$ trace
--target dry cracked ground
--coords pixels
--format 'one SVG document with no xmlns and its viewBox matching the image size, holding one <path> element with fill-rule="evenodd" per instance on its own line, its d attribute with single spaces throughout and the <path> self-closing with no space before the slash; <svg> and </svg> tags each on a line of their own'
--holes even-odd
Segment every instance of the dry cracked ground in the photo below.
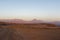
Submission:
<svg viewBox="0 0 60 40">
<path fill-rule="evenodd" d="M 35 27 L 32 28 L 28 27 L 24 27 L 18 26 L 14 25 L 16 26 L 4 26 L 4 28 L 0 28 L 0 40 L 60 40 L 60 28 L 33 28 Z M 5 29 L 5 27 L 6 27 L 6 28 Z M 10 28 L 7 28 L 8 27 Z"/>
</svg>

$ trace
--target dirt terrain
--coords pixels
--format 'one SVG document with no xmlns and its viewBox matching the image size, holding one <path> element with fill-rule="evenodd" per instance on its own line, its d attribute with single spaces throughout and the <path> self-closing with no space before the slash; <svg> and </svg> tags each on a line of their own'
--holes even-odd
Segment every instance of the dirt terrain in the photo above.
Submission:
<svg viewBox="0 0 60 40">
<path fill-rule="evenodd" d="M 42 27 L 38 25 L 25 25 L 22 24 L 18 25 L 13 25 L 5 26 L 5 25 L 0 27 L 0 40 L 60 40 L 60 28 L 58 27 Z"/>
</svg>

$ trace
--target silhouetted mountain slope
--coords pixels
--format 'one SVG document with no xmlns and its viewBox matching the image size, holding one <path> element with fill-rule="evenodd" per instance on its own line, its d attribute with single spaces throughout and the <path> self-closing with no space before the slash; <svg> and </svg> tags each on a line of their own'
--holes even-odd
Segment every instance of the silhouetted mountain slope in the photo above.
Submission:
<svg viewBox="0 0 60 40">
<path fill-rule="evenodd" d="M 47 23 L 47 24 L 55 24 L 55 25 L 60 26 L 60 21 L 48 22 L 48 21 L 44 21 L 44 20 L 37 20 L 37 19 L 34 19 L 30 21 L 25 21 L 21 19 L 5 19 L 5 20 L 0 20 L 0 22 L 7 22 L 7 23 L 5 23 L 5 24 L 8 24 L 11 23 L 12 24 L 12 23 L 16 23 L 17 24 L 18 23 L 18 24 L 24 24 L 27 23 L 27 24 L 35 24 L 35 23 Z M 3 24 L 4 24 L 4 23 Z"/>
<path fill-rule="evenodd" d="M 53 22 L 52 23 L 58 26 L 60 26 L 60 21 L 55 21 Z"/>
</svg>

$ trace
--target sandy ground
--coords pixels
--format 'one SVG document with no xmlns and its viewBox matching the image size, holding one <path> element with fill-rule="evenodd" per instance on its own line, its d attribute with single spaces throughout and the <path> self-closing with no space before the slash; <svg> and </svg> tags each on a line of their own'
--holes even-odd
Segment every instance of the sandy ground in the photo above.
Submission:
<svg viewBox="0 0 60 40">
<path fill-rule="evenodd" d="M 60 40 L 60 28 L 36 28 L 32 27 L 34 28 L 27 27 L 23 27 L 19 26 L 20 27 L 16 26 L 9 26 L 12 28 L 0 28 L 0 40 Z"/>
<path fill-rule="evenodd" d="M 52 28 L 54 29 L 49 28 L 51 29 L 40 28 L 42 29 L 29 29 L 25 28 L 23 29 L 17 29 L 19 33 L 20 31 L 20 34 L 23 36 L 24 40 L 60 40 L 60 29 L 55 28 L 57 29 Z"/>
<path fill-rule="evenodd" d="M 19 34 L 18 33 L 16 30 L 12 29 L 10 29 L 0 28 L 0 40 L 23 40 L 23 37 Z"/>
</svg>

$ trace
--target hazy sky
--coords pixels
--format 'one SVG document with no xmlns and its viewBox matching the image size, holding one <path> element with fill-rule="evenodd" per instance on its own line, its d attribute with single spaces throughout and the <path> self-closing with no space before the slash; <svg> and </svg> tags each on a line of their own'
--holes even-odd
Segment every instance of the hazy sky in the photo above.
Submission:
<svg viewBox="0 0 60 40">
<path fill-rule="evenodd" d="M 34 18 L 39 19 L 43 19 L 54 20 L 52 19 L 56 20 L 60 20 L 60 0 L 0 0 L 0 18 L 6 19 L 9 18 L 18 18 L 26 20 L 30 20 Z"/>
</svg>

